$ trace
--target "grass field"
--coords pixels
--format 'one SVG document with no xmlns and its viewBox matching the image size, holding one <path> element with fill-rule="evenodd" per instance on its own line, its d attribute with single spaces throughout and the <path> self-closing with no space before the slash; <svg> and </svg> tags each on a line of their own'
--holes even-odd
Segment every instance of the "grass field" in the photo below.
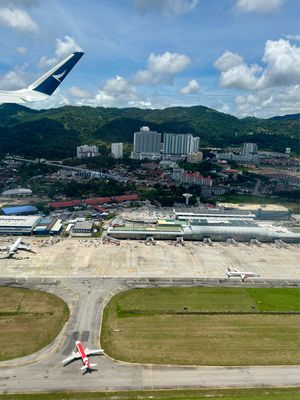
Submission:
<svg viewBox="0 0 300 400">
<path fill-rule="evenodd" d="M 40 394 L 34 394 L 20 395 L 16 394 L 10 395 L 0 395 L 0 399 L 7 400 L 147 400 L 151 399 L 156 400 L 212 400 L 296 400 L 300 400 L 300 395 L 299 388 L 276 389 L 272 388 L 264 388 L 260 389 L 224 389 L 214 390 L 210 389 L 188 390 L 184 390 L 144 391 L 118 392 L 84 393 L 62 393 Z"/>
<path fill-rule="evenodd" d="M 0 287 L 0 361 L 12 359 L 30 354 L 39 350 L 53 341 L 60 331 L 69 316 L 69 311 L 65 302 L 59 298 L 51 294 L 44 292 L 18 288 L 10 288 Z"/>
<path fill-rule="evenodd" d="M 136 289 L 116 295 L 105 308 L 101 336 L 101 345 L 109 355 L 117 359 L 134 362 L 165 364 L 198 365 L 253 365 L 296 364 L 300 363 L 300 315 L 281 314 L 284 312 L 300 312 L 300 289 L 202 288 L 155 288 L 153 289 Z"/>
</svg>

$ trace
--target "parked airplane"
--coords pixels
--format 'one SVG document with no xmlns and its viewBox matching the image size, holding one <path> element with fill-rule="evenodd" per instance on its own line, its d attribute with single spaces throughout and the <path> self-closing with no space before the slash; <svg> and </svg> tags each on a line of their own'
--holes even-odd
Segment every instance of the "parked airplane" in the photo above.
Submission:
<svg viewBox="0 0 300 400">
<path fill-rule="evenodd" d="M 91 371 L 92 367 L 96 366 L 98 364 L 90 364 L 88 356 L 92 355 L 101 354 L 99 355 L 104 354 L 104 350 L 103 349 L 91 350 L 87 348 L 85 349 L 80 341 L 76 341 L 76 347 L 78 351 L 77 352 L 73 352 L 71 356 L 68 357 L 61 362 L 65 365 L 66 365 L 75 360 L 81 358 L 84 364 L 81 368 L 81 370 L 84 370 Z"/>
<path fill-rule="evenodd" d="M 11 245 L 10 246 L 0 247 L 0 251 L 6 251 L 6 256 L 1 258 L 11 258 L 18 252 L 16 251 L 22 250 L 30 252 L 35 253 L 35 252 L 29 245 L 22 241 L 22 238 L 20 237 Z"/>
<path fill-rule="evenodd" d="M 56 89 L 84 54 L 83 52 L 75 52 L 67 57 L 46 73 L 29 86 L 25 88 L 18 90 L 12 91 L 8 91 L 0 90 L 0 103 L 16 103 L 20 104 L 32 101 L 39 101 L 47 99 Z"/>
<path fill-rule="evenodd" d="M 229 280 L 230 277 L 240 277 L 242 282 L 244 282 L 245 279 L 249 277 L 256 277 L 261 276 L 253 272 L 240 271 L 238 270 L 233 268 L 227 267 L 227 271 L 226 274 Z"/>
</svg>

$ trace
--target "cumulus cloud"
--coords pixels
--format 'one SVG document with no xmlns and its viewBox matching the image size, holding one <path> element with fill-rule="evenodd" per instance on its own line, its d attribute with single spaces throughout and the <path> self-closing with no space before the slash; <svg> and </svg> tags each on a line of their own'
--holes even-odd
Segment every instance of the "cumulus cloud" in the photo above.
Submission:
<svg viewBox="0 0 300 400">
<path fill-rule="evenodd" d="M 185 70 L 191 62 L 190 58 L 188 56 L 175 53 L 166 52 L 163 54 L 157 55 L 153 53 L 149 57 L 148 62 L 147 69 L 138 71 L 134 78 L 135 82 L 139 84 L 154 84 L 154 85 L 163 83 L 166 84 L 172 84 L 174 79 L 175 75 Z"/>
<path fill-rule="evenodd" d="M 18 66 L 14 69 L 9 71 L 1 77 L 0 78 L 0 85 L 1 89 L 6 90 L 17 90 L 26 87 L 28 83 L 26 77 L 26 75 L 24 71 L 24 67 L 18 67 Z"/>
<path fill-rule="evenodd" d="M 26 107 L 27 106 L 33 109 L 45 109 L 56 108 L 71 104 L 69 98 L 65 95 L 58 89 L 55 92 L 45 100 L 37 102 L 32 102 L 26 103 Z"/>
<path fill-rule="evenodd" d="M 261 89 L 274 86 L 283 86 L 298 83 L 300 78 L 300 47 L 293 45 L 288 41 L 283 39 L 276 41 L 268 40 L 265 45 L 265 50 L 261 61 L 266 65 L 264 69 L 256 64 L 248 65 L 240 55 L 226 50 L 223 55 L 215 61 L 214 66 L 221 72 L 220 79 L 221 86 L 252 90 L 257 89 Z"/>
<path fill-rule="evenodd" d="M 198 3 L 198 0 L 135 0 L 135 3 L 139 10 L 145 13 L 150 12 L 156 12 L 160 13 L 164 15 L 182 15 L 190 12 L 194 10 Z"/>
<path fill-rule="evenodd" d="M 56 39 L 56 43 L 55 56 L 50 58 L 44 57 L 46 56 L 41 57 L 40 62 L 39 60 L 38 66 L 42 68 L 48 66 L 52 66 L 65 57 L 76 51 L 82 51 L 82 49 L 76 42 L 74 38 L 67 35 L 62 39 Z"/>
<path fill-rule="evenodd" d="M 27 53 L 28 49 L 26 47 L 20 46 L 18 47 L 16 47 L 15 50 L 16 52 L 23 55 Z"/>
<path fill-rule="evenodd" d="M 73 97 L 78 98 L 89 98 L 91 95 L 89 91 L 78 87 L 77 86 L 73 86 L 68 89 L 68 93 Z"/>
<path fill-rule="evenodd" d="M 137 96 L 135 88 L 124 78 L 120 76 L 117 76 L 108 80 L 107 81 L 101 90 L 99 90 L 92 102 L 94 105 L 98 105 L 108 107 L 113 107 L 120 106 L 122 107 L 127 106 L 130 101 L 136 101 L 138 97 Z"/>
<path fill-rule="evenodd" d="M 278 114 L 285 114 L 299 112 L 300 102 L 300 47 L 293 45 L 287 40 L 281 39 L 276 41 L 270 40 L 266 40 L 262 61 L 263 67 L 256 64 L 248 64 L 239 54 L 226 51 L 215 61 L 214 65 L 220 72 L 220 86 L 247 90 L 250 93 L 236 97 L 235 102 L 237 115 L 242 116 L 253 115 L 261 117 L 267 117 Z"/>
<path fill-rule="evenodd" d="M 285 38 L 289 40 L 294 40 L 299 41 L 300 39 L 300 35 L 295 35 L 287 34 L 289 35 L 285 35 Z"/>
<path fill-rule="evenodd" d="M 283 5 L 284 1 L 285 0 L 237 0 L 235 7 L 238 12 L 250 12 L 265 13 L 269 13 L 278 10 Z"/>
<path fill-rule="evenodd" d="M 199 93 L 200 87 L 200 86 L 196 79 L 193 79 L 189 81 L 187 86 L 183 87 L 179 89 L 179 93 L 183 94 L 184 95 L 194 94 Z"/>
<path fill-rule="evenodd" d="M 245 117 L 251 115 L 258 117 L 267 118 L 277 115 L 282 115 L 294 113 L 299 113 L 300 105 L 300 85 L 292 85 L 282 89 L 276 88 L 275 90 L 270 88 L 243 96 L 237 96 L 235 100 L 236 106 L 236 114 L 241 117 Z"/>
<path fill-rule="evenodd" d="M 25 32 L 37 32 L 38 28 L 37 24 L 26 11 L 18 8 L 12 8 L 0 7 L 0 24 L 5 25 L 11 28 L 19 30 Z"/>
</svg>

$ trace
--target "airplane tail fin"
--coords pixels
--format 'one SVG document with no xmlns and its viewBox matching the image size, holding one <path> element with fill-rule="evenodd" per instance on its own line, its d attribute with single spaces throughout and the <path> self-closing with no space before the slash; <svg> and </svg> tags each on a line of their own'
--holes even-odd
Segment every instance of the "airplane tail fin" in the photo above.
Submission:
<svg viewBox="0 0 300 400">
<path fill-rule="evenodd" d="M 75 52 L 67 57 L 46 73 L 29 86 L 28 89 L 34 90 L 49 96 L 53 93 L 60 84 L 84 54 L 83 52 Z"/>
</svg>

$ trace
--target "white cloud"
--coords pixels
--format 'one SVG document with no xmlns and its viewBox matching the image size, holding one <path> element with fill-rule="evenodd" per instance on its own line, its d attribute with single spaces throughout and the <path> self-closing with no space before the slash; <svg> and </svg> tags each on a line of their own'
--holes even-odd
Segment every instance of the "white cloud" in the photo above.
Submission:
<svg viewBox="0 0 300 400">
<path fill-rule="evenodd" d="M 70 96 L 77 98 L 89 98 L 91 95 L 89 91 L 75 86 L 73 86 L 68 89 L 68 94 L 69 92 Z"/>
<path fill-rule="evenodd" d="M 27 53 L 28 49 L 26 47 L 20 46 L 18 47 L 16 47 L 15 50 L 16 52 L 23 55 Z"/>
<path fill-rule="evenodd" d="M 237 53 L 233 53 L 227 50 L 222 54 L 224 55 L 221 56 L 215 61 L 214 66 L 218 69 L 223 72 L 225 72 L 231 69 L 232 68 L 240 66 L 244 64 L 244 59 Z"/>
<path fill-rule="evenodd" d="M 285 38 L 289 40 L 294 40 L 299 41 L 300 39 L 300 35 L 295 35 L 287 34 L 289 35 L 285 35 Z"/>
<path fill-rule="evenodd" d="M 230 108 L 229 104 L 221 100 L 217 102 L 213 108 L 220 112 L 228 114 L 230 113 L 232 114 L 231 108 Z"/>
<path fill-rule="evenodd" d="M 282 39 L 276 41 L 269 40 L 266 42 L 264 55 L 262 60 L 268 65 L 262 75 L 260 82 L 260 87 L 267 87 L 285 85 L 300 83 L 300 48 L 295 45 L 291 45 L 289 41 Z"/>
<path fill-rule="evenodd" d="M 300 85 L 292 85 L 287 87 L 283 90 L 278 88 L 275 89 L 271 88 L 266 89 L 243 96 L 237 96 L 235 100 L 236 106 L 236 114 L 240 117 L 245 117 L 250 115 L 262 118 L 268 118 L 277 115 L 282 115 L 295 113 L 299 113 L 300 105 Z"/>
<path fill-rule="evenodd" d="M 112 78 L 107 81 L 101 90 L 99 90 L 92 102 L 96 105 L 107 107 L 123 107 L 128 105 L 130 101 L 137 101 L 138 99 L 135 88 L 124 78 L 120 76 L 116 76 L 115 78 Z"/>
<path fill-rule="evenodd" d="M 299 112 L 300 106 L 300 47 L 293 45 L 287 40 L 281 39 L 276 41 L 270 40 L 266 41 L 262 60 L 264 67 L 253 64 L 248 65 L 245 61 L 239 54 L 226 51 L 221 57 L 217 59 L 214 65 L 220 72 L 220 86 L 247 90 L 248 94 L 237 96 L 235 100 L 237 115 L 242 117 L 250 115 L 261 117 L 269 117 L 273 115 L 279 115 Z"/>
<path fill-rule="evenodd" d="M 174 79 L 175 75 L 185 70 L 191 62 L 190 58 L 188 56 L 175 53 L 166 52 L 163 54 L 157 55 L 153 53 L 149 57 L 148 62 L 147 69 L 138 71 L 134 78 L 135 82 L 139 84 L 154 84 L 154 85 L 163 83 L 166 84 L 172 84 Z"/>
<path fill-rule="evenodd" d="M 180 90 L 179 88 L 179 93 L 183 94 L 184 95 L 194 94 L 199 93 L 200 86 L 196 79 L 194 79 L 189 81 L 187 86 L 183 87 Z"/>
<path fill-rule="evenodd" d="M 70 103 L 70 101 L 67 96 L 65 96 L 58 88 L 54 93 L 45 100 L 37 102 L 32 102 L 26 103 L 26 107 L 27 106 L 31 108 L 40 110 L 41 109 L 45 109 L 56 108 L 71 104 Z"/>
<path fill-rule="evenodd" d="M 67 35 L 62 39 L 56 39 L 56 43 L 55 56 L 51 58 L 48 58 L 44 56 L 39 60 L 38 66 L 42 68 L 47 66 L 51 66 L 57 63 L 62 59 L 67 56 L 76 51 L 82 51 L 82 49 L 76 42 L 74 38 Z"/>
<path fill-rule="evenodd" d="M 24 72 L 24 67 L 18 67 L 18 65 L 15 69 L 8 72 L 0 78 L 0 85 L 1 89 L 6 90 L 18 90 L 23 88 L 27 86 L 28 81 L 27 83 L 26 75 Z"/>
<path fill-rule="evenodd" d="M 220 79 L 221 86 L 252 90 L 266 88 L 274 86 L 284 86 L 298 83 L 300 79 L 300 47 L 293 45 L 288 41 L 283 39 L 276 41 L 268 40 L 265 45 L 265 50 L 262 60 L 266 65 L 265 69 L 255 64 L 247 65 L 243 58 L 236 53 L 225 51 L 223 55 L 215 61 L 214 66 L 221 72 Z"/>
<path fill-rule="evenodd" d="M 237 11 L 242 12 L 248 12 L 267 13 L 272 12 L 277 10 L 283 5 L 284 1 L 285 0 L 237 0 L 236 6 L 235 7 Z"/>
<path fill-rule="evenodd" d="M 166 15 L 182 15 L 190 12 L 194 10 L 198 3 L 198 0 L 135 0 L 136 6 L 143 12 L 157 12 Z"/>
<path fill-rule="evenodd" d="M 37 32 L 38 28 L 37 24 L 30 16 L 26 11 L 21 9 L 15 8 L 10 8 L 0 7 L 0 23 L 9 27 L 25 32 Z"/>
</svg>

